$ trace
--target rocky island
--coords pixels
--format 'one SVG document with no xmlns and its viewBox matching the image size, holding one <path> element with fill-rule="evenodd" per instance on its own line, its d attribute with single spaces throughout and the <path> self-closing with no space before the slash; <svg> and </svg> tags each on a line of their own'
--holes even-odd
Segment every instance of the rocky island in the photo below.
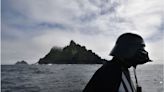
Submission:
<svg viewBox="0 0 164 92">
<path fill-rule="evenodd" d="M 17 65 L 28 65 L 28 63 L 26 61 L 22 60 L 23 61 L 18 61 L 14 64 Z"/>
<path fill-rule="evenodd" d="M 70 44 L 67 46 L 63 48 L 61 48 L 53 47 L 47 55 L 44 56 L 46 57 L 41 58 L 38 62 L 38 64 L 103 64 L 101 63 L 108 61 L 104 59 L 103 59 L 93 52 L 91 51 L 93 50 L 88 50 L 84 47 L 86 46 L 82 46 L 76 43 L 72 40 L 71 40 Z"/>
</svg>

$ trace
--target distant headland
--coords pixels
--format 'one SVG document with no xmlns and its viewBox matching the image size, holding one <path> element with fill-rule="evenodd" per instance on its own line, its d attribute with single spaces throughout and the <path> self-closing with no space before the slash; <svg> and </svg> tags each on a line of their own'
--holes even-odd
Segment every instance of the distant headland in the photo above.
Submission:
<svg viewBox="0 0 164 92">
<path fill-rule="evenodd" d="M 72 40 L 71 40 L 69 45 L 63 48 L 53 47 L 47 55 L 44 56 L 46 57 L 41 58 L 38 62 L 38 64 L 101 64 L 107 61 L 108 60 L 103 59 L 93 52 L 91 51 L 93 50 L 88 50 L 84 47 L 86 46 L 82 46 L 76 43 Z"/>
</svg>

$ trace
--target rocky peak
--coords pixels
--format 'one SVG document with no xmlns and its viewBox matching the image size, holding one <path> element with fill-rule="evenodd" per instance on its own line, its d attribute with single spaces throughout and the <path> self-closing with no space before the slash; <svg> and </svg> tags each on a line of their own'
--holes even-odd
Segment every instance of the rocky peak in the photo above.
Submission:
<svg viewBox="0 0 164 92">
<path fill-rule="evenodd" d="M 72 39 L 70 42 L 70 47 L 72 45 L 76 45 L 76 44 Z"/>
<path fill-rule="evenodd" d="M 103 62 L 104 61 L 106 61 L 102 59 L 91 50 L 88 50 L 84 47 L 86 46 L 82 46 L 76 43 L 72 40 L 71 40 L 69 45 L 63 48 L 62 50 L 57 48 L 53 47 L 49 53 L 43 58 L 40 59 L 38 63 L 41 64 L 51 64 L 49 63 L 54 64 L 99 64 Z"/>
</svg>

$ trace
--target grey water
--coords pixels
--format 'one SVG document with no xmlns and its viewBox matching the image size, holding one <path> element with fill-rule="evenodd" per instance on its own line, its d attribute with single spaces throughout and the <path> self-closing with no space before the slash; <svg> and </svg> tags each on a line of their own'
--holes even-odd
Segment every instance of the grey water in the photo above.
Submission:
<svg viewBox="0 0 164 92">
<path fill-rule="evenodd" d="M 4 92 L 82 92 L 83 89 L 91 77 L 94 73 L 101 65 L 97 65 L 95 64 L 91 65 L 83 64 L 77 65 L 79 64 L 55 64 L 53 65 L 1 65 L 1 91 Z M 138 80 L 141 86 L 142 86 L 143 92 L 164 92 L 163 85 L 163 65 L 143 65 L 142 67 L 138 67 L 137 72 Z M 133 74 L 131 69 L 132 76 L 133 78 Z"/>
</svg>

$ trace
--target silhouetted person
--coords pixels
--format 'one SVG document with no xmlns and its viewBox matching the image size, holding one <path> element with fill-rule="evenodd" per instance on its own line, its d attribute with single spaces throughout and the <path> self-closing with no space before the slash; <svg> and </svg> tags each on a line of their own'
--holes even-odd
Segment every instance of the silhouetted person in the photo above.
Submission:
<svg viewBox="0 0 164 92">
<path fill-rule="evenodd" d="M 128 68 L 132 67 L 131 66 L 135 67 L 139 64 L 143 64 L 150 61 L 149 57 L 148 56 L 148 52 L 144 50 L 145 45 L 144 41 L 142 37 L 136 34 L 130 33 L 127 33 L 123 34 L 118 38 L 114 47 L 110 54 L 114 58 L 110 61 L 109 61 L 97 70 L 88 83 L 84 89 L 83 92 L 140 92 L 138 91 L 140 90 L 136 91 L 136 87 L 133 85 Z"/>
</svg>

